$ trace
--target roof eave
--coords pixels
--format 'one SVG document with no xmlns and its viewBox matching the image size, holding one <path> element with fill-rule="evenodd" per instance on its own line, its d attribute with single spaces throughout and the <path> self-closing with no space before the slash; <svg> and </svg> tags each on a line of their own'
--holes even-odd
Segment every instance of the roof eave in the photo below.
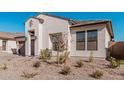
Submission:
<svg viewBox="0 0 124 93">
<path fill-rule="evenodd" d="M 16 39 L 12 38 L 0 37 L 0 39 L 9 40 L 13 40 L 16 41 L 14 40 Z"/>
<path fill-rule="evenodd" d="M 107 23 L 109 21 L 105 21 L 103 22 L 92 23 L 82 24 L 78 24 L 70 26 L 71 28 L 75 27 L 84 26 L 97 24 Z"/>
<path fill-rule="evenodd" d="M 38 15 L 36 17 L 40 15 L 40 14 L 44 15 L 57 18 L 69 21 L 71 19 L 67 18 L 58 16 L 46 13 L 41 13 Z"/>
<path fill-rule="evenodd" d="M 82 26 L 86 26 L 99 24 L 104 24 L 102 23 L 109 25 L 107 26 L 111 29 L 109 29 L 110 31 L 110 35 L 113 40 L 114 36 L 114 35 L 112 27 L 112 22 L 110 21 L 106 21 L 102 22 L 93 23 L 83 24 L 79 24 L 78 26 L 78 24 L 70 26 L 70 28 L 78 27 Z M 111 24 L 106 24 L 109 23 Z"/>
<path fill-rule="evenodd" d="M 111 32 L 111 37 L 113 40 L 114 36 L 112 25 L 112 22 L 110 20 L 108 26 L 110 28 Z"/>
<path fill-rule="evenodd" d="M 44 21 L 43 19 L 35 17 L 30 17 L 24 22 L 24 26 L 25 24 L 28 20 L 32 18 L 32 19 L 36 19 L 37 20 L 41 23 L 45 22 Z M 42 21 L 41 22 L 41 20 L 42 20 Z"/>
</svg>

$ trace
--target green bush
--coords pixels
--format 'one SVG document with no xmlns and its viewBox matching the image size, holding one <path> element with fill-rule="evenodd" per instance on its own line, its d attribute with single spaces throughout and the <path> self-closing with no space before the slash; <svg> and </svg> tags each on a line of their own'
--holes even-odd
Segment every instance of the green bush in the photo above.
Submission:
<svg viewBox="0 0 124 93">
<path fill-rule="evenodd" d="M 66 66 L 58 73 L 65 75 L 71 74 L 70 73 L 71 71 L 70 67 Z"/>
<path fill-rule="evenodd" d="M 84 65 L 80 59 L 78 62 L 77 60 L 75 67 L 79 67 L 80 68 Z"/>
<path fill-rule="evenodd" d="M 0 69 L 7 70 L 5 69 L 9 69 L 8 68 L 6 64 L 1 64 L 0 67 Z"/>
<path fill-rule="evenodd" d="M 67 52 L 64 52 L 64 54 L 61 54 L 58 59 L 59 63 L 61 64 L 66 63 L 66 61 L 69 57 L 69 52 L 65 51 Z"/>
<path fill-rule="evenodd" d="M 40 53 L 40 58 L 42 61 L 46 61 L 50 59 L 51 57 L 50 52 L 49 54 L 49 49 L 42 49 Z"/>
<path fill-rule="evenodd" d="M 103 72 L 101 71 L 97 70 L 91 74 L 92 77 L 98 79 L 99 79 L 103 76 Z"/>
<path fill-rule="evenodd" d="M 120 62 L 114 58 L 112 57 L 111 56 L 110 63 L 110 68 L 114 68 L 112 69 L 119 67 L 120 66 Z"/>
<path fill-rule="evenodd" d="M 65 63 L 65 59 L 63 55 L 61 54 L 58 59 L 60 64 L 61 64 Z"/>
<path fill-rule="evenodd" d="M 89 62 L 93 62 L 93 52 L 91 50 L 89 58 Z"/>
</svg>

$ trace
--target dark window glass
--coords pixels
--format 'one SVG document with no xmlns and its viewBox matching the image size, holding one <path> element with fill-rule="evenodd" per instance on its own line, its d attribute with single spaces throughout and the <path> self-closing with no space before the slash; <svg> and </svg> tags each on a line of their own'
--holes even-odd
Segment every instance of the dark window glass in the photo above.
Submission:
<svg viewBox="0 0 124 93">
<path fill-rule="evenodd" d="M 85 31 L 80 31 L 82 32 L 77 32 L 76 35 L 76 50 L 85 50 Z"/>
<path fill-rule="evenodd" d="M 2 43 L 2 50 L 6 51 L 6 42 L 8 41 L 3 40 Z"/>
<path fill-rule="evenodd" d="M 87 31 L 87 50 L 97 50 L 97 30 L 89 30 L 91 31 Z"/>
<path fill-rule="evenodd" d="M 50 37 L 52 42 L 52 46 L 54 51 L 59 51 L 57 50 L 62 51 L 64 50 L 63 42 L 64 43 L 62 36 L 62 33 L 57 33 L 55 34 L 51 34 Z"/>
</svg>

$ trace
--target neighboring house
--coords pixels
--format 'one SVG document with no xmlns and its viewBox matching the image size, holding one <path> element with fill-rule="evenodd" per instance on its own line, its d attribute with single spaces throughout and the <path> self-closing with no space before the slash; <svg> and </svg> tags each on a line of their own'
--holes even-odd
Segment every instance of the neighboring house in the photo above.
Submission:
<svg viewBox="0 0 124 93">
<path fill-rule="evenodd" d="M 25 39 L 24 41 L 25 37 L 24 39 L 24 33 L 14 33 L 4 32 L 0 32 L 0 52 L 3 52 L 16 54 L 25 55 Z M 20 50 L 20 54 L 19 52 Z"/>
<path fill-rule="evenodd" d="M 3 52 L 12 53 L 12 49 L 16 49 L 17 48 L 16 41 L 14 37 L 14 34 L 5 32 L 0 32 L 0 52 Z"/>
<path fill-rule="evenodd" d="M 114 37 L 112 29 L 112 24 L 110 20 L 96 20 L 84 21 L 72 20 L 65 18 L 51 15 L 47 14 L 39 14 L 38 16 L 34 17 L 30 17 L 25 23 L 25 39 L 24 37 L 22 38 L 25 43 L 25 55 L 28 56 L 37 56 L 40 54 L 40 50 L 48 48 L 48 49 L 52 49 L 52 55 L 56 55 L 54 43 L 51 38 L 51 34 L 52 34 L 60 33 L 62 38 L 66 33 L 68 42 L 67 41 L 68 49 L 69 53 L 70 51 L 70 56 L 89 57 L 91 53 L 92 50 L 93 54 L 93 57 L 100 58 L 106 58 L 108 54 L 108 49 L 109 43 Z"/>
</svg>

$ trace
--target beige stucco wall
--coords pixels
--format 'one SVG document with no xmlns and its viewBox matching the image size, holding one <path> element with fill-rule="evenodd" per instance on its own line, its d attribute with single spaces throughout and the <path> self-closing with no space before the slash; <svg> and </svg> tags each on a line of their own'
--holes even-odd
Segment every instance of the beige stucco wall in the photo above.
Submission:
<svg viewBox="0 0 124 93">
<path fill-rule="evenodd" d="M 108 48 L 109 47 L 109 43 L 111 40 L 111 38 L 107 30 L 107 28 L 105 28 L 105 48 Z"/>
<path fill-rule="evenodd" d="M 2 52 L 2 40 L 0 38 L 0 52 Z"/>
<path fill-rule="evenodd" d="M 44 15 L 41 14 L 36 17 L 44 20 L 43 24 L 42 22 L 41 24 L 37 19 L 31 18 L 25 23 L 25 35 L 27 38 L 25 45 L 25 47 L 26 55 L 30 56 L 31 52 L 30 41 L 30 36 L 28 31 L 31 30 L 35 30 L 35 36 L 38 38 L 35 41 L 35 55 L 39 55 L 41 49 L 45 49 L 47 48 L 52 49 L 52 45 L 49 34 L 54 33 L 62 32 L 68 34 L 68 44 L 69 48 L 68 49 L 70 52 L 70 56 L 76 56 L 89 57 L 91 52 L 92 51 L 86 51 L 88 50 L 82 51 L 77 51 L 76 48 L 76 32 L 79 31 L 85 31 L 95 29 L 99 30 L 98 31 L 98 49 L 97 51 L 93 51 L 93 56 L 95 57 L 106 58 L 106 48 L 108 48 L 108 43 L 110 40 L 110 35 L 109 35 L 105 24 L 101 24 L 86 26 L 79 27 L 75 28 L 71 28 L 71 32 L 70 29 L 69 24 L 67 20 L 65 20 L 57 18 Z M 33 26 L 31 27 L 29 27 L 29 24 L 30 20 L 33 20 Z M 57 52 L 53 51 L 53 54 L 56 55 L 56 53 Z M 85 45 L 87 48 L 87 43 Z"/>
<path fill-rule="evenodd" d="M 42 15 L 37 16 L 37 18 L 42 18 L 44 20 L 44 24 L 43 22 L 42 27 L 40 24 L 39 29 L 40 37 L 39 35 L 40 41 L 41 41 L 43 42 L 39 42 L 38 45 L 40 47 L 39 50 L 40 53 L 40 49 L 46 49 L 47 48 L 52 49 L 52 45 L 49 34 L 54 33 L 62 32 L 68 34 L 69 34 L 70 30 L 69 32 L 69 24 L 67 20 L 65 20 L 49 16 L 44 15 L 40 14 Z M 53 55 L 56 55 L 56 53 L 57 52 L 53 51 Z M 42 34 L 41 32 L 42 30 Z"/>
<path fill-rule="evenodd" d="M 30 56 L 31 54 L 31 38 L 29 34 L 30 29 L 31 30 L 34 30 L 35 32 L 35 36 L 37 36 L 38 37 L 35 41 L 35 55 L 38 55 L 38 51 L 39 47 L 38 45 L 39 39 L 39 24 L 38 26 L 39 22 L 37 19 L 31 18 L 25 22 L 25 35 L 26 39 L 25 46 L 25 54 L 26 56 Z M 30 28 L 30 23 L 31 19 L 33 22 L 33 24 Z M 41 33 L 42 33 L 42 32 L 41 31 Z"/>
<path fill-rule="evenodd" d="M 34 30 L 35 31 L 35 35 L 37 38 L 35 41 L 35 55 L 39 55 L 40 54 L 40 50 L 42 49 L 46 49 L 47 48 L 52 49 L 52 45 L 49 34 L 53 33 L 57 33 L 60 32 L 67 33 L 68 35 L 69 31 L 69 24 L 67 20 L 65 20 L 57 18 L 44 15 L 40 14 L 40 15 L 36 17 L 39 18 L 40 18 L 44 20 L 45 21 L 41 24 L 37 19 L 31 18 L 25 22 L 25 35 L 27 38 L 25 45 L 25 51 L 27 52 L 25 52 L 27 56 L 30 56 L 31 55 L 31 51 L 29 50 L 31 50 L 30 45 L 31 47 L 30 43 L 31 45 L 30 40 L 30 36 L 28 31 L 30 30 Z M 34 21 L 33 22 L 33 26 L 31 28 L 29 25 L 30 20 Z M 57 53 L 53 51 L 53 54 Z"/>
<path fill-rule="evenodd" d="M 98 31 L 98 50 L 97 51 L 93 51 L 93 56 L 95 57 L 106 58 L 106 48 L 108 43 L 106 43 L 110 40 L 108 40 L 108 36 L 107 36 L 105 35 L 107 34 L 108 35 L 108 31 L 107 30 L 105 26 L 106 25 L 96 25 L 92 26 L 86 26 L 77 28 L 71 29 L 71 56 L 78 56 L 89 57 L 91 52 L 91 51 L 86 50 L 88 49 L 80 51 L 76 50 L 76 32 L 79 31 L 85 31 L 95 29 L 99 30 Z M 85 43 L 85 47 L 87 47 L 87 42 Z M 107 39 L 106 41 L 106 37 L 107 37 Z M 87 39 L 85 40 L 87 41 Z"/>
<path fill-rule="evenodd" d="M 12 50 L 10 49 L 15 48 L 16 49 L 17 48 L 16 41 L 12 40 L 7 40 L 6 47 L 6 51 L 2 51 L 0 50 L 2 52 L 12 53 Z M 0 39 L 0 46 L 2 50 L 2 39 Z"/>
<path fill-rule="evenodd" d="M 12 50 L 10 49 L 15 48 L 16 49 L 17 48 L 16 41 L 8 40 L 7 43 L 7 51 L 8 53 L 12 53 Z"/>
</svg>

